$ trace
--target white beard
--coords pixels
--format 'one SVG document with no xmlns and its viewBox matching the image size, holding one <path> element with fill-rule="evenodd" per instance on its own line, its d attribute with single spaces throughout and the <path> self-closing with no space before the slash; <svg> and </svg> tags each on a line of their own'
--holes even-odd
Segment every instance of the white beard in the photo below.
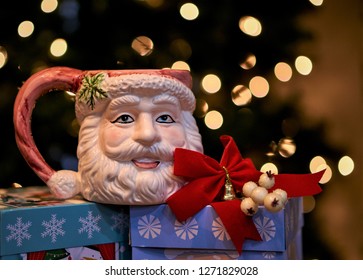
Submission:
<svg viewBox="0 0 363 280">
<path fill-rule="evenodd" d="M 81 172 L 83 182 L 82 195 L 89 200 L 104 203 L 124 205 L 146 205 L 159 204 L 165 202 L 167 198 L 181 188 L 185 183 L 182 179 L 173 175 L 173 167 L 172 163 L 162 163 L 157 169 L 153 170 L 139 171 L 132 162 L 126 163 L 118 163 L 106 158 L 110 163 L 106 165 L 104 161 L 96 161 L 100 163 L 96 165 L 91 170 Z M 84 178 L 92 178 L 91 173 L 98 178 L 92 181 Z M 112 166 L 115 168 L 110 168 Z"/>
</svg>

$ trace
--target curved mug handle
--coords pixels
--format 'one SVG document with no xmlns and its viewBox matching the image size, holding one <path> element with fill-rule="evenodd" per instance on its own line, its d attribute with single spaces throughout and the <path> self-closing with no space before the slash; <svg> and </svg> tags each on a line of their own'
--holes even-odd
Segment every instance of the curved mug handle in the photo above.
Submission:
<svg viewBox="0 0 363 280">
<path fill-rule="evenodd" d="M 79 78 L 82 74 L 82 70 L 64 67 L 53 67 L 41 71 L 31 76 L 22 86 L 15 100 L 13 116 L 16 143 L 22 155 L 28 164 L 43 182 L 44 181 L 54 194 L 60 198 L 69 198 L 79 193 L 77 181 L 79 176 L 77 172 L 66 170 L 62 170 L 57 172 L 47 164 L 37 147 L 32 136 L 31 123 L 32 114 L 36 101 L 43 95 L 54 90 L 76 91 L 77 89 Z"/>
</svg>

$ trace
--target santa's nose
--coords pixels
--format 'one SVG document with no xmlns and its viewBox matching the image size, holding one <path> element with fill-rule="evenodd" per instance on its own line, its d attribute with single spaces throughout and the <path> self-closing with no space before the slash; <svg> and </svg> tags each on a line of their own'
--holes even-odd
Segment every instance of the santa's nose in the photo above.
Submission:
<svg viewBox="0 0 363 280">
<path fill-rule="evenodd" d="M 145 113 L 146 114 L 140 114 L 136 122 L 134 133 L 133 137 L 134 141 L 138 142 L 143 145 L 150 146 L 154 144 L 156 142 L 160 141 L 160 136 L 155 126 L 155 123 L 150 115 Z"/>
</svg>

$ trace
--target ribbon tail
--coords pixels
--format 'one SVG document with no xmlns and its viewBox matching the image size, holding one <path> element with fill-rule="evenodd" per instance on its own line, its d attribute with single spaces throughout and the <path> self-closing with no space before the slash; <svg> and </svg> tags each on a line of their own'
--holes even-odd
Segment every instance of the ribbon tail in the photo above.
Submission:
<svg viewBox="0 0 363 280">
<path fill-rule="evenodd" d="M 310 174 L 281 174 L 275 175 L 275 186 L 271 190 L 278 188 L 280 188 L 286 191 L 289 197 L 293 197 L 306 196 L 314 195 L 320 193 L 322 190 L 320 186 L 319 187 L 319 182 L 324 174 L 325 170 L 316 173 Z"/>
<path fill-rule="evenodd" d="M 221 220 L 235 247 L 239 254 L 241 254 L 244 241 L 246 238 L 251 239 L 258 241 L 262 240 L 252 219 L 252 217 L 247 216 L 241 211 L 240 206 L 240 200 L 237 199 L 235 200 L 220 202 L 215 202 L 211 204 L 214 209 Z"/>
</svg>

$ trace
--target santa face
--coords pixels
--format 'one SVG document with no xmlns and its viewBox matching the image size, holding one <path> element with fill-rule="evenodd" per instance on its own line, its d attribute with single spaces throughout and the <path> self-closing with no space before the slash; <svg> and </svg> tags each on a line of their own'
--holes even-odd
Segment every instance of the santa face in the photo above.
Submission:
<svg viewBox="0 0 363 280">
<path fill-rule="evenodd" d="M 111 102 L 100 125 L 100 145 L 102 150 L 107 157 L 122 162 L 128 162 L 133 163 L 136 169 L 140 172 L 147 170 L 158 168 L 161 163 L 172 161 L 173 151 L 176 147 L 186 147 L 186 139 L 185 130 L 181 122 L 181 110 L 178 100 L 174 97 L 166 95 L 158 95 L 154 97 L 141 97 L 133 95 L 125 95 L 116 99 Z M 151 148 L 156 146 L 167 147 L 163 153 L 156 148 L 154 152 Z M 137 147 L 130 149 L 132 145 Z"/>
<path fill-rule="evenodd" d="M 160 94 L 155 96 L 126 94 L 112 100 L 102 115 L 90 117 L 84 120 L 80 134 L 80 142 L 78 152 L 82 185 L 82 193 L 85 198 L 94 201 L 116 204 L 139 205 L 163 203 L 168 197 L 179 189 L 185 183 L 183 179 L 173 175 L 173 154 L 176 147 L 184 148 L 201 151 L 201 142 L 198 130 L 195 124 L 195 120 L 190 112 L 182 111 L 178 98 L 165 94 Z"/>
</svg>

